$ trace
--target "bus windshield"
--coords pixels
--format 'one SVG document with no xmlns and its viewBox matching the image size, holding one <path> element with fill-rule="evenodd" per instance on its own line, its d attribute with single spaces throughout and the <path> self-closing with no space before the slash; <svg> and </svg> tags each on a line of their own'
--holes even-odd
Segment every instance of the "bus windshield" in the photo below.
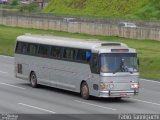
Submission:
<svg viewBox="0 0 160 120">
<path fill-rule="evenodd" d="M 125 72 L 129 72 L 131 73 L 136 72 L 138 71 L 137 56 L 135 53 L 104 53 L 100 55 L 100 71 L 103 73 L 110 73 Z"/>
</svg>

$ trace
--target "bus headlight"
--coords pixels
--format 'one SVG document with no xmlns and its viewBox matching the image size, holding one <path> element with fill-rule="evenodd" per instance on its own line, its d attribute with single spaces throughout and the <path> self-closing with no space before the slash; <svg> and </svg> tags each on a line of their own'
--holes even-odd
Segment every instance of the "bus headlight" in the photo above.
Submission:
<svg viewBox="0 0 160 120">
<path fill-rule="evenodd" d="M 101 84 L 100 82 L 100 89 L 102 90 L 106 90 L 106 85 L 103 81 Z"/>
<path fill-rule="evenodd" d="M 136 89 L 139 88 L 139 83 L 133 83 L 130 85 L 132 86 L 130 87 L 135 89 L 136 87 Z"/>
</svg>

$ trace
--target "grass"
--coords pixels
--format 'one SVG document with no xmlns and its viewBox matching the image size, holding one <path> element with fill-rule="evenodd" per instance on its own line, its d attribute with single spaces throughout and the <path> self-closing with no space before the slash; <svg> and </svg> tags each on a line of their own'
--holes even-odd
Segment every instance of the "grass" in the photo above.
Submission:
<svg viewBox="0 0 160 120">
<path fill-rule="evenodd" d="M 62 0 L 50 0 L 48 5 L 44 10 L 44 12 L 58 14 L 56 15 L 61 15 L 80 16 L 84 16 L 105 17 L 109 17 L 114 18 L 112 17 L 123 18 L 131 18 L 135 19 L 142 18 L 142 20 L 145 15 L 145 18 L 150 19 L 152 13 L 153 14 L 157 14 L 153 17 L 157 17 L 155 16 L 158 15 L 159 5 L 160 1 L 158 0 L 116 0 Z M 149 10 L 152 9 L 152 10 L 149 15 L 147 15 Z M 155 10 L 156 12 L 156 13 L 154 12 Z"/>
<path fill-rule="evenodd" d="M 147 19 L 153 20 L 157 20 L 158 19 L 159 21 L 160 17 L 160 0 L 153 0 L 150 2 L 141 9 L 139 9 L 139 11 L 134 15 L 138 18 Z"/>
<path fill-rule="evenodd" d="M 11 2 L 13 3 L 5 4 L 0 4 L 0 10 L 16 11 L 25 12 L 38 12 L 38 13 L 42 11 L 42 9 L 36 5 L 34 4 L 19 4 L 17 0 L 14 0 Z M 15 1 L 15 3 L 13 2 Z"/>
<path fill-rule="evenodd" d="M 158 80 L 160 80 L 160 43 L 159 41 L 149 40 L 139 40 L 129 39 L 117 37 L 114 37 L 100 36 L 81 34 L 73 33 L 62 32 L 58 31 L 46 30 L 28 29 L 11 27 L 4 26 L 0 25 L 0 54 L 4 55 L 13 56 L 14 56 L 15 41 L 17 36 L 21 35 L 26 33 L 51 35 L 68 37 L 90 39 L 97 39 L 105 41 L 121 42 L 125 43 L 130 47 L 137 49 L 139 60 L 140 58 L 140 76 L 143 78 Z"/>
<path fill-rule="evenodd" d="M 109 18 L 127 19 L 131 19 L 138 20 L 136 19 L 149 20 L 160 20 L 160 0 L 50 0 L 48 5 L 43 11 L 47 13 L 52 13 L 55 15 L 75 16 L 92 17 L 100 17 Z"/>
</svg>

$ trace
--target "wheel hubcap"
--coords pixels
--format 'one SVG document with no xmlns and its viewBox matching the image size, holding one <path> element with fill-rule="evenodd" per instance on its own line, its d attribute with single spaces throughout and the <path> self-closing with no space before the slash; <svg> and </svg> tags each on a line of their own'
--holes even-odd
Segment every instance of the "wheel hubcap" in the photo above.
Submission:
<svg viewBox="0 0 160 120">
<path fill-rule="evenodd" d="M 31 77 L 31 81 L 32 85 L 35 85 L 36 83 L 36 79 L 35 75 L 32 75 Z"/>
<path fill-rule="evenodd" d="M 88 89 L 86 85 L 84 86 L 83 86 L 82 90 L 82 94 L 84 97 L 88 95 Z"/>
</svg>

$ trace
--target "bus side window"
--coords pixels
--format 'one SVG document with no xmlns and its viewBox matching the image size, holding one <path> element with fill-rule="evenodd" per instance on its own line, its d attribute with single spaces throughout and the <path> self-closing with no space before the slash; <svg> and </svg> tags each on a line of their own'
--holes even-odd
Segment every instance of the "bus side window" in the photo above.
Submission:
<svg viewBox="0 0 160 120">
<path fill-rule="evenodd" d="M 93 53 L 91 57 L 90 66 L 92 74 L 93 73 L 99 74 L 100 71 L 99 68 L 98 55 L 99 54 Z"/>
<path fill-rule="evenodd" d="M 74 60 L 75 56 L 75 52 L 76 54 L 75 49 L 68 48 L 64 48 L 63 54 L 63 58 L 70 60 Z"/>
<path fill-rule="evenodd" d="M 38 55 L 43 56 L 48 56 L 49 48 L 49 46 L 45 45 L 41 45 L 39 46 Z"/>
<path fill-rule="evenodd" d="M 68 58 L 69 60 L 70 56 L 70 49 L 68 48 L 64 48 L 63 54 L 63 58 L 67 59 Z"/>
<path fill-rule="evenodd" d="M 86 51 L 81 49 L 78 49 L 77 54 L 76 60 L 80 61 L 84 61 L 85 63 L 86 59 Z"/>
<path fill-rule="evenodd" d="M 76 50 L 75 49 L 71 49 L 71 60 L 74 60 L 75 58 Z"/>
<path fill-rule="evenodd" d="M 60 58 L 61 54 L 61 47 L 52 46 L 51 49 L 51 57 L 56 58 Z"/>
<path fill-rule="evenodd" d="M 27 49 L 27 53 L 31 55 L 36 55 L 38 47 L 38 45 L 34 44 L 29 44 Z"/>
<path fill-rule="evenodd" d="M 27 50 L 27 43 L 19 42 L 17 42 L 16 50 L 16 54 L 17 53 L 25 54 Z"/>
</svg>

